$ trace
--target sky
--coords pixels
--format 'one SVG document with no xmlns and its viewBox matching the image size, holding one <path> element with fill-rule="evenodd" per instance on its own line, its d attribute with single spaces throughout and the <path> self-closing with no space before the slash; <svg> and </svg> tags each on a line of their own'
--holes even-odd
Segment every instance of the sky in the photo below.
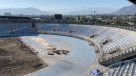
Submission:
<svg viewBox="0 0 136 76">
<path fill-rule="evenodd" d="M 131 3 L 127 0 L 0 0 L 0 9 L 7 8 L 20 8 L 33 7 L 38 8 L 42 10 L 58 11 L 58 10 L 62 11 L 61 10 L 75 9 L 86 8 L 111 8 L 118 9 L 123 7 L 126 6 L 132 5 L 132 3 Z"/>
</svg>

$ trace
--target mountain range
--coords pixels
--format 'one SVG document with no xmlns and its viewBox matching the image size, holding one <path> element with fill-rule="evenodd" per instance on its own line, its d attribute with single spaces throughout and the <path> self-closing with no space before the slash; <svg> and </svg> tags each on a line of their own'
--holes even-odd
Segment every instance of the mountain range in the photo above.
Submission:
<svg viewBox="0 0 136 76">
<path fill-rule="evenodd" d="M 130 5 L 132 6 L 127 6 L 122 8 L 115 12 L 114 12 L 110 14 L 117 15 L 135 15 L 136 13 L 136 5 Z"/>
<path fill-rule="evenodd" d="M 0 15 L 3 15 L 5 13 L 11 13 L 13 15 L 48 15 L 53 14 L 47 11 L 43 11 L 39 9 L 31 7 L 28 8 L 12 8 L 4 9 L 0 9 Z"/>
<path fill-rule="evenodd" d="M 95 14 L 105 14 L 120 15 L 132 15 L 136 14 L 136 6 L 134 5 L 130 5 L 132 6 L 127 6 L 122 8 L 118 10 L 117 9 L 105 8 L 90 8 L 76 9 L 73 11 L 63 13 L 63 14 L 68 15 L 87 15 L 94 14 L 94 11 L 96 11 Z M 4 9 L 0 9 L 0 15 L 3 15 L 5 13 L 11 13 L 13 15 L 52 15 L 56 13 L 57 12 L 45 11 L 35 8 L 31 7 L 27 8 L 12 8 Z"/>
</svg>

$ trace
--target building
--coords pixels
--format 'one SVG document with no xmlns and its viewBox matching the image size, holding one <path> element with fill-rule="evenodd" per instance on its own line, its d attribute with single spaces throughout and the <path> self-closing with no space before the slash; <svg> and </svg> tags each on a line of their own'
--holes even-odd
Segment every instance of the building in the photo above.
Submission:
<svg viewBox="0 0 136 76">
<path fill-rule="evenodd" d="M 4 13 L 4 16 L 12 16 L 12 14 L 10 13 Z"/>
<path fill-rule="evenodd" d="M 54 15 L 56 20 L 62 20 L 62 14 L 56 14 Z"/>
<path fill-rule="evenodd" d="M 17 23 L 21 23 L 19 22 L 24 23 L 26 23 L 31 22 L 31 18 L 27 17 L 23 17 L 15 16 L 0 16 L 0 21 L 1 23 L 5 22 L 3 23 L 8 22 L 10 22 L 15 23 L 13 22 Z"/>
</svg>

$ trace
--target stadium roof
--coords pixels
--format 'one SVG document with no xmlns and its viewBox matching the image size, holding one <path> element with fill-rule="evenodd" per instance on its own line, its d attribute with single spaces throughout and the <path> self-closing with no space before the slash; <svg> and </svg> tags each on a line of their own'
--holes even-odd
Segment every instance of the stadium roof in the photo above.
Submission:
<svg viewBox="0 0 136 76">
<path fill-rule="evenodd" d="M 32 19 L 28 17 L 24 17 L 14 16 L 0 16 L 0 18 L 5 19 Z"/>
</svg>

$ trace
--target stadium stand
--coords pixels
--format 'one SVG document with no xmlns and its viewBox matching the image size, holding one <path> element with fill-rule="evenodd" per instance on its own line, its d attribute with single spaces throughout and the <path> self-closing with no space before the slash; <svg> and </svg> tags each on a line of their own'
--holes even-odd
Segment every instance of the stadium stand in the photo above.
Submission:
<svg viewBox="0 0 136 76">
<path fill-rule="evenodd" d="M 133 60 L 128 60 L 123 62 L 117 63 L 110 66 L 109 65 L 109 69 L 105 72 L 104 71 L 103 76 L 136 76 L 136 59 L 131 59 Z"/>
<path fill-rule="evenodd" d="M 0 36 L 4 36 L 15 35 L 16 34 L 17 35 L 21 35 L 28 34 L 34 32 L 33 30 L 32 32 L 32 26 L 33 20 L 32 22 L 31 18 L 27 17 L 11 16 L 0 16 Z"/>
<path fill-rule="evenodd" d="M 5 23 L 1 23 L 0 26 L 0 33 L 1 35 L 12 34 L 26 34 L 30 32 L 31 24 L 32 23 L 11 23 L 13 24 Z"/>
<path fill-rule="evenodd" d="M 130 58 L 130 59 L 135 58 L 136 52 L 136 32 L 133 30 L 136 30 L 134 27 L 135 26 L 130 27 L 124 26 L 116 26 L 116 28 L 112 27 L 99 26 L 95 25 L 85 25 L 67 24 L 47 24 L 43 23 L 45 24 L 36 24 L 36 28 L 39 33 L 57 32 L 66 33 L 77 35 L 79 35 L 87 37 L 91 39 L 95 42 L 98 43 L 101 49 L 100 51 L 101 55 L 98 61 L 99 61 L 100 64 L 107 65 L 107 66 L 112 64 L 118 62 L 126 60 Z M 117 65 L 113 67 L 110 67 L 110 71 L 108 72 L 104 72 L 104 76 L 135 76 L 136 74 L 136 70 L 135 66 L 136 66 L 135 62 L 136 60 L 129 60 L 129 61 L 121 63 L 120 64 L 122 65 Z M 31 33 L 32 25 L 31 23 L 0 23 L 0 36 L 7 34 L 26 34 Z M 130 29 L 134 31 L 127 30 L 125 29 Z M 124 29 L 119 29 L 122 28 Z"/>
<path fill-rule="evenodd" d="M 117 62 L 126 58 L 131 57 L 135 55 L 135 51 L 131 49 L 136 45 L 136 34 L 135 32 L 123 29 L 111 27 L 98 26 L 94 25 L 83 25 L 67 24 L 37 24 L 37 25 L 39 32 L 46 32 L 51 31 L 69 33 L 81 35 L 89 37 L 94 41 L 100 45 L 101 46 L 101 50 L 100 53 L 102 53 L 102 57 L 100 57 L 99 62 L 104 65 L 109 65 L 113 63 L 113 62 Z M 118 27 L 120 27 L 119 25 Z"/>
</svg>

